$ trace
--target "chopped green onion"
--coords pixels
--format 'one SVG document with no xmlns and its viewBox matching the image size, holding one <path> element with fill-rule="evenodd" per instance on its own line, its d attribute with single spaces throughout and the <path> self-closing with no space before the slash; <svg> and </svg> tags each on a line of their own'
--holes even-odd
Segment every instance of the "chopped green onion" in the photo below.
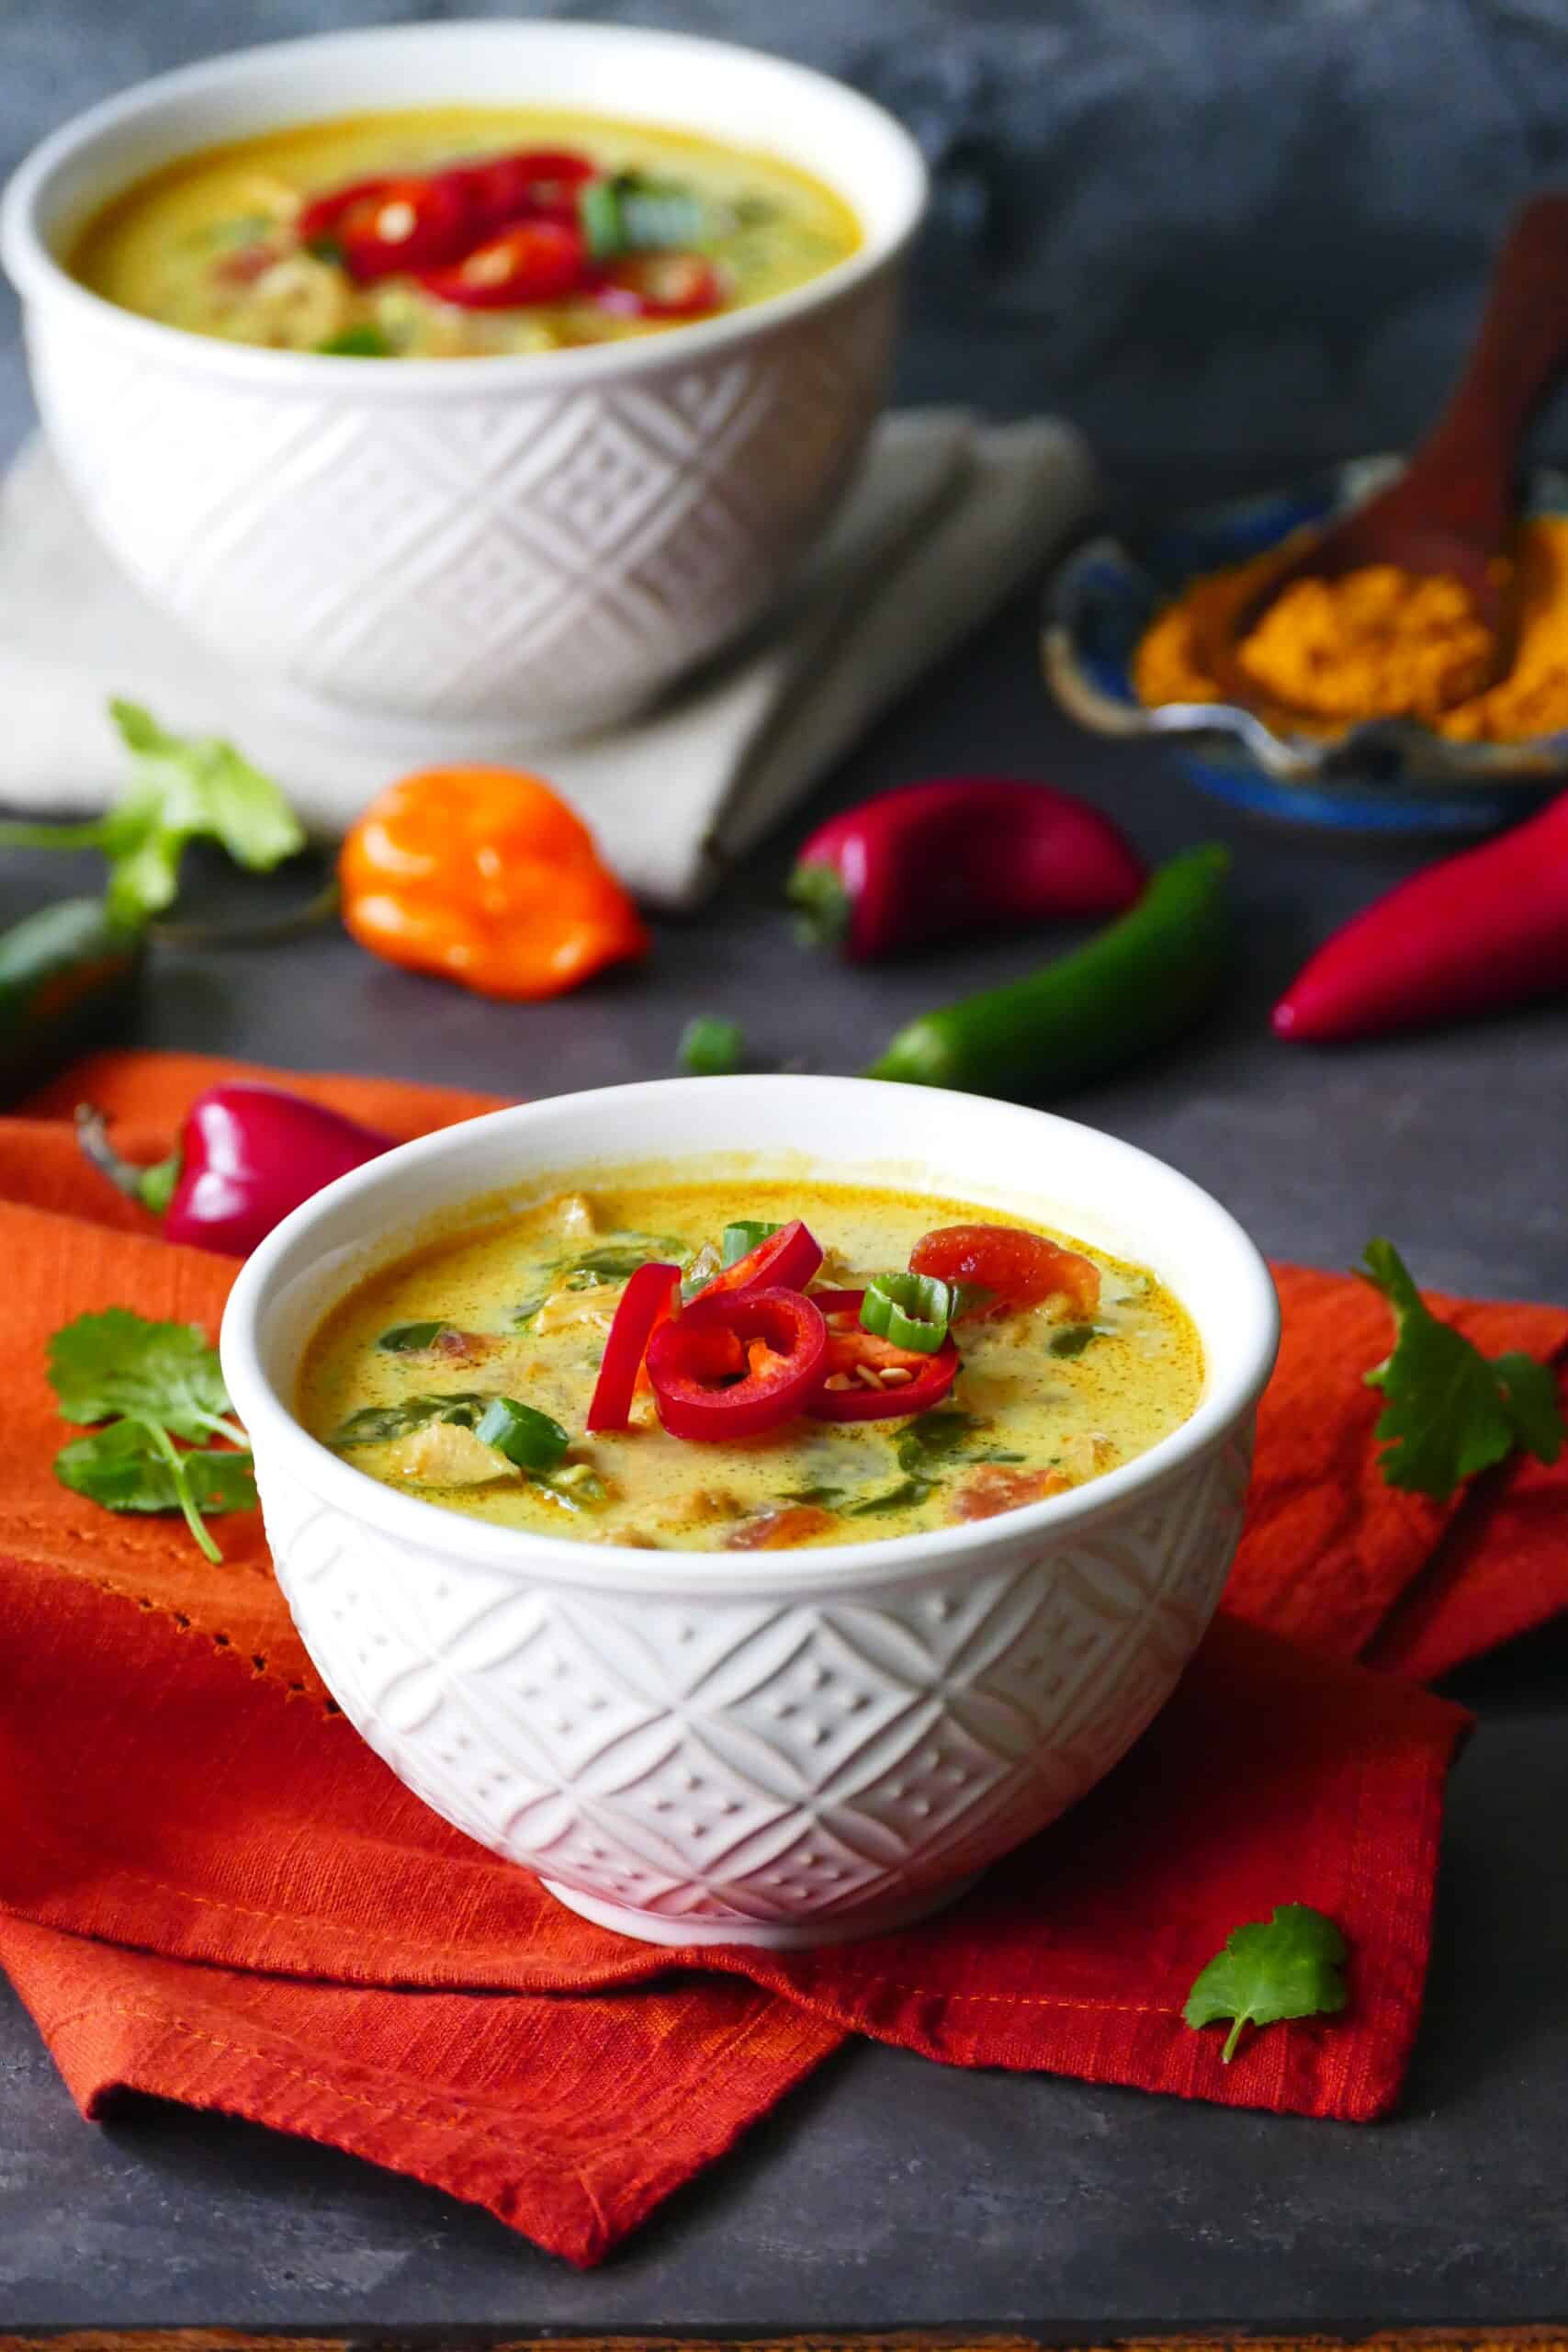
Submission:
<svg viewBox="0 0 1568 2352">
<path fill-rule="evenodd" d="M 711 225 L 703 201 L 682 186 L 651 181 L 632 171 L 586 182 L 578 197 L 579 225 L 592 258 L 604 262 L 626 254 L 689 247 L 705 240 Z"/>
<path fill-rule="evenodd" d="M 861 1328 L 908 1351 L 929 1354 L 938 1351 L 946 1337 L 953 1307 L 951 1287 L 940 1279 L 904 1272 L 874 1276 L 867 1283 L 860 1312 Z"/>
<path fill-rule="evenodd" d="M 710 1015 L 698 1015 L 687 1023 L 681 1039 L 678 1054 L 679 1064 L 688 1075 L 713 1076 L 731 1074 L 739 1069 L 744 1054 L 744 1032 L 739 1023 Z"/>
<path fill-rule="evenodd" d="M 589 1464 L 577 1463 L 558 1473 L 534 1475 L 533 1485 L 548 1493 L 562 1509 L 577 1511 L 600 1508 L 607 1499 L 607 1490 L 604 1481 Z"/>
<path fill-rule="evenodd" d="M 1095 1325 L 1079 1323 L 1063 1327 L 1054 1333 L 1048 1343 L 1050 1354 L 1059 1358 L 1075 1358 L 1080 1355 L 1097 1334 Z"/>
<path fill-rule="evenodd" d="M 737 1220 L 726 1226 L 722 1238 L 721 1265 L 727 1269 L 732 1266 L 782 1229 L 780 1224 L 756 1220 Z"/>
<path fill-rule="evenodd" d="M 376 1344 L 378 1351 L 395 1353 L 424 1351 L 432 1348 L 441 1334 L 452 1328 L 441 1320 L 403 1324 L 390 1329 L 381 1334 Z"/>
<path fill-rule="evenodd" d="M 503 1396 L 493 1398 L 475 1426 L 475 1435 L 527 1474 L 547 1474 L 556 1470 L 564 1458 L 570 1443 L 568 1432 L 551 1418 L 526 1405 Z"/>
<path fill-rule="evenodd" d="M 315 345 L 315 349 L 320 355 L 378 358 L 386 358 L 393 356 L 391 345 L 375 324 L 365 322 L 348 327 Z"/>
</svg>

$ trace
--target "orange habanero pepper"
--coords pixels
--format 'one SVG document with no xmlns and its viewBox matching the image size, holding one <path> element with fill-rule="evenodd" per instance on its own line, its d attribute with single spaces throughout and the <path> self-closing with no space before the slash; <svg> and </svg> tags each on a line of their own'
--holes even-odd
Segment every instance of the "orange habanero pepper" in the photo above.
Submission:
<svg viewBox="0 0 1568 2352">
<path fill-rule="evenodd" d="M 609 964 L 643 956 L 649 936 L 630 896 L 600 860 L 589 829 L 538 777 L 506 768 L 463 766 L 416 773 L 390 787 L 364 810 L 344 840 L 340 864 L 343 913 L 347 929 L 364 948 L 394 964 L 443 976 L 482 994 L 507 999 L 542 999 L 570 990 Z"/>
</svg>

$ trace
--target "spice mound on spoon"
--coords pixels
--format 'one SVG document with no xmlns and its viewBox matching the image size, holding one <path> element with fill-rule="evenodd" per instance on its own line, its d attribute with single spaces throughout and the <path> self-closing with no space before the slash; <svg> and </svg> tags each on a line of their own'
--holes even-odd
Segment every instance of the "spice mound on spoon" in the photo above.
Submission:
<svg viewBox="0 0 1568 2352">
<path fill-rule="evenodd" d="M 1510 549 L 1517 455 L 1526 427 L 1568 357 L 1568 192 L 1535 198 L 1516 215 L 1494 266 L 1488 300 L 1469 361 L 1438 423 L 1397 481 L 1304 542 L 1294 541 L 1236 581 L 1237 594 L 1215 596 L 1201 633 L 1205 665 L 1227 699 L 1255 707 L 1264 701 L 1322 720 L 1355 721 L 1404 716 L 1428 719 L 1486 689 L 1511 663 L 1518 622 Z"/>
</svg>

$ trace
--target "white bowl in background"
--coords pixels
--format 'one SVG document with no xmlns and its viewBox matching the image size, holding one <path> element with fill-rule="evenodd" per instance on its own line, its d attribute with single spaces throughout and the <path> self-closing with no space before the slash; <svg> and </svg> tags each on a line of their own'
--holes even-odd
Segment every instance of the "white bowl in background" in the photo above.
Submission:
<svg viewBox="0 0 1568 2352">
<path fill-rule="evenodd" d="M 277 1575 L 306 1646 L 344 1712 L 397 1775 L 439 1813 L 484 1845 L 536 1871 L 559 1899 L 592 1919 L 654 1942 L 808 1944 L 887 1928 L 941 1905 L 979 1870 L 1054 1820 L 1116 1762 L 1164 1703 L 1212 1617 L 1236 1544 L 1258 1399 L 1274 1361 L 1279 1315 L 1269 1270 L 1230 1215 L 1188 1180 L 1132 1147 L 1075 1123 L 1003 1103 L 848 1078 L 742 1077 L 647 1083 L 556 1098 L 504 1111 L 404 1146 L 329 1187 L 280 1225 L 242 1270 L 222 1323 L 223 1371 L 254 1448 L 257 1481 Z M 1205 1349 L 1205 1385 L 1193 1417 L 1144 1455 L 1077 1490 L 986 1521 L 873 1543 L 773 1553 L 705 1554 L 550 1539 L 479 1521 L 378 1484 L 307 1434 L 291 1411 L 295 1376 L 310 1333 L 343 1293 L 440 1217 L 502 1191 L 521 1202 L 650 1161 L 711 1174 L 730 1157 L 751 1171 L 899 1184 L 1045 1221 L 1151 1268 L 1191 1312 Z"/>
<path fill-rule="evenodd" d="M 90 109 L 45 140 L 14 175 L 0 211 L 0 257 L 21 294 L 34 389 L 50 440 L 94 528 L 130 578 L 198 636 L 318 718 L 361 707 L 426 726 L 435 755 L 479 750 L 521 722 L 544 737 L 624 718 L 772 603 L 846 489 L 885 391 L 905 254 L 925 208 L 926 176 L 917 148 L 891 116 L 840 83 L 759 51 L 660 31 L 561 22 L 468 21 L 334 33 L 240 51 L 159 76 Z M 70 278 L 59 258 L 85 220 L 117 191 L 180 153 L 299 121 L 401 106 L 509 101 L 578 108 L 701 132 L 777 153 L 829 181 L 861 217 L 863 247 L 818 278 L 763 303 L 649 337 L 527 356 L 382 363 L 242 346 L 170 328 L 116 307 Z"/>
</svg>

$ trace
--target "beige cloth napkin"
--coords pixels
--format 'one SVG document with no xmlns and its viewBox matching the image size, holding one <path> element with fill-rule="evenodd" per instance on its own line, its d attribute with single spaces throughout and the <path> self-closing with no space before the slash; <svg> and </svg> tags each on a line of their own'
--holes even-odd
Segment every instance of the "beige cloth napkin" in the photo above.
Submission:
<svg viewBox="0 0 1568 2352">
<path fill-rule="evenodd" d="M 634 722 L 532 753 L 524 729 L 506 755 L 546 775 L 592 823 L 606 855 L 639 896 L 671 909 L 694 905 L 730 858 L 748 849 L 787 812 L 897 694 L 983 621 L 1088 513 L 1095 495 L 1092 460 L 1079 435 L 1051 419 L 987 426 L 960 410 L 895 413 L 877 428 L 858 487 L 787 601 L 762 629 Z M 395 724 L 379 741 L 370 721 L 340 734 L 303 724 L 253 678 L 225 666 L 150 604 L 98 548 L 42 442 L 33 441 L 12 467 L 0 503 L 0 805 L 71 813 L 99 808 L 122 774 L 122 758 L 104 709 L 110 694 L 146 703 L 175 729 L 226 734 L 281 783 L 313 830 L 339 832 L 368 797 L 413 763 L 396 748 Z"/>
</svg>

